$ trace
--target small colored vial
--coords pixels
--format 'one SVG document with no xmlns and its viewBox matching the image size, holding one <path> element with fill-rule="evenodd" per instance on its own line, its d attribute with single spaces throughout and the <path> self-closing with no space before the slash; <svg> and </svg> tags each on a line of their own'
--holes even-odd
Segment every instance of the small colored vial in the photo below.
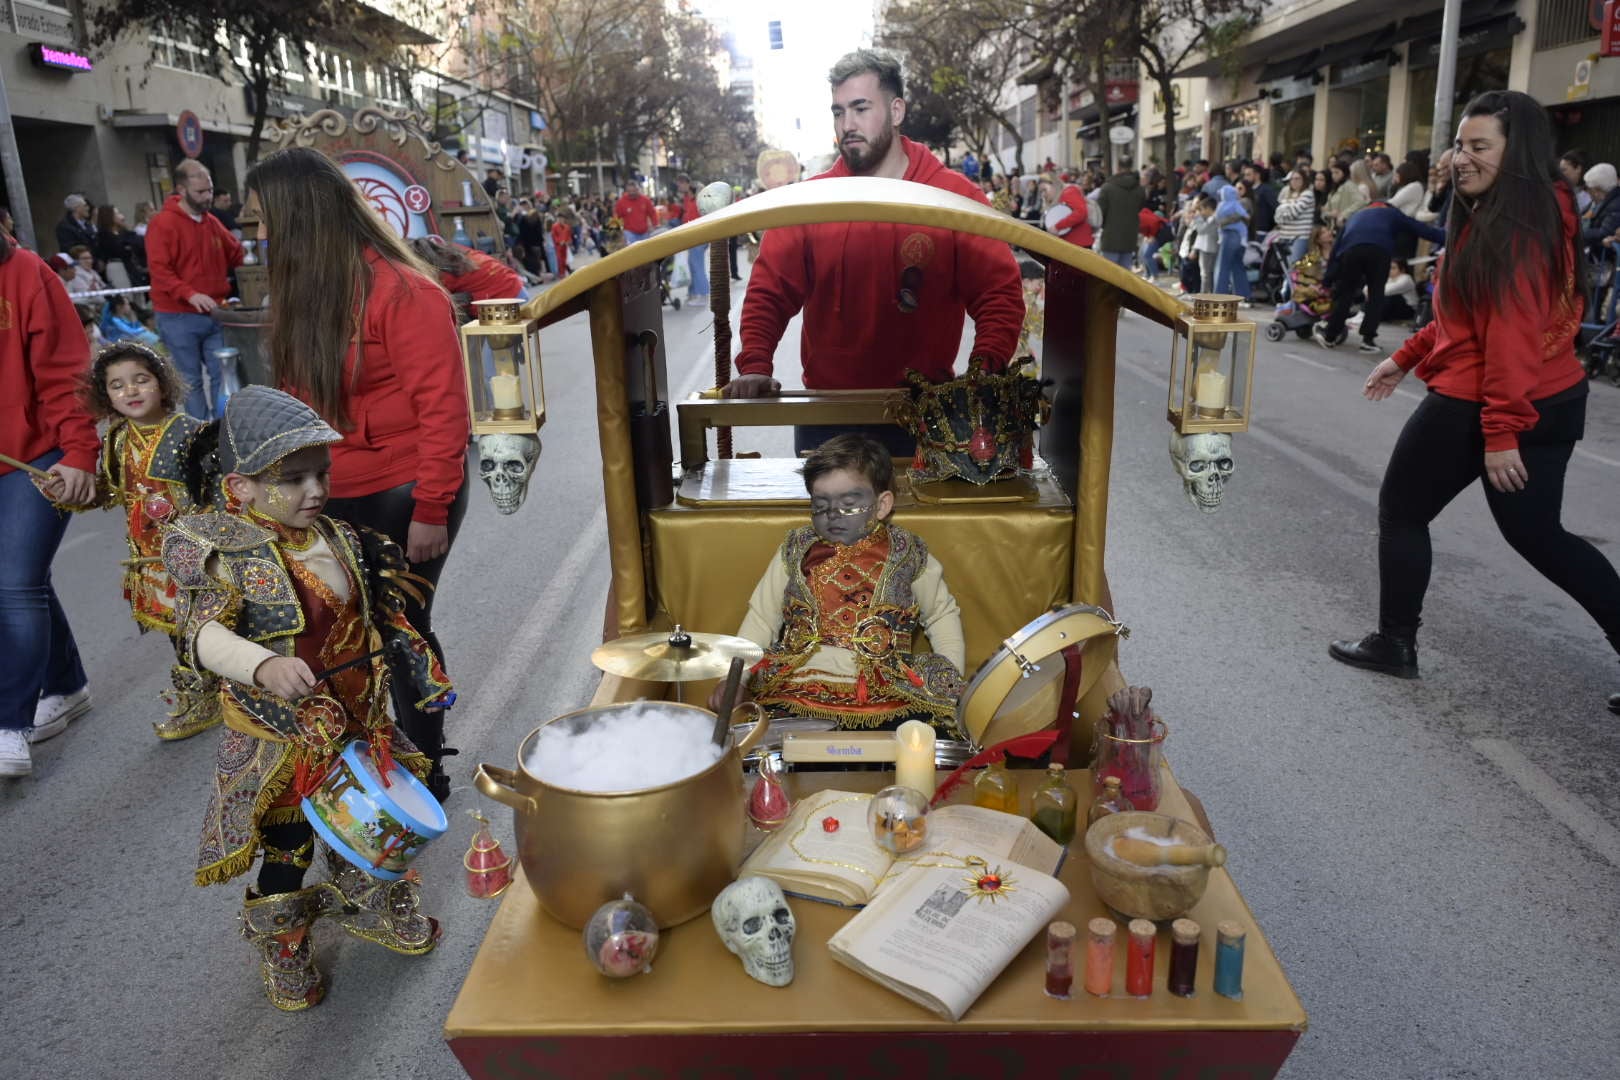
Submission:
<svg viewBox="0 0 1620 1080">
<path fill-rule="evenodd" d="M 1077 932 L 1074 925 L 1065 921 L 1055 921 L 1048 926 L 1045 994 L 1064 1001 L 1069 999 L 1073 980 L 1073 946 Z"/>
<path fill-rule="evenodd" d="M 1151 995 L 1153 980 L 1156 943 L 1156 926 L 1146 919 L 1133 919 L 1128 926 L 1129 938 L 1127 948 L 1126 992 L 1133 997 L 1145 998 Z"/>
<path fill-rule="evenodd" d="M 1088 922 L 1088 936 L 1083 988 L 1089 993 L 1098 996 L 1107 996 L 1111 990 L 1113 979 L 1116 924 L 1110 919 L 1099 917 Z"/>
<path fill-rule="evenodd" d="M 1241 1000 L 1245 942 L 1246 934 L 1241 924 L 1229 921 L 1218 923 L 1217 931 L 1216 966 L 1214 980 L 1214 989 L 1216 993 L 1234 1000 Z"/>
<path fill-rule="evenodd" d="M 1167 980 L 1167 989 L 1173 994 L 1184 997 L 1190 997 L 1194 995 L 1201 931 L 1200 925 L 1190 919 L 1177 919 L 1172 923 L 1171 930 L 1172 939 L 1170 964 Z"/>
</svg>

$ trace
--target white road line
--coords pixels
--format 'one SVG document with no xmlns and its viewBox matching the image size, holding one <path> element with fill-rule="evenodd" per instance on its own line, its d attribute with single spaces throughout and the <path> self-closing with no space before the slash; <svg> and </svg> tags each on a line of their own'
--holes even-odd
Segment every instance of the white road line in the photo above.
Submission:
<svg viewBox="0 0 1620 1080">
<path fill-rule="evenodd" d="M 96 530 L 88 530 L 80 533 L 62 543 L 58 548 L 57 553 L 59 555 L 75 548 L 99 536 L 100 532 Z"/>
<path fill-rule="evenodd" d="M 557 631 L 559 614 L 576 591 L 600 579 L 584 579 L 583 573 L 589 563 L 605 550 L 607 542 L 605 510 L 600 507 L 553 572 L 551 578 L 522 620 L 507 638 L 508 644 L 493 667 L 485 674 L 482 684 L 465 715 L 451 720 L 452 730 L 481 729 L 506 713 L 531 679 L 542 674 L 532 668 L 532 661 L 546 635 Z"/>
<path fill-rule="evenodd" d="M 1312 367 L 1327 371 L 1334 371 L 1340 370 L 1332 365 L 1321 362 L 1296 353 L 1285 353 L 1284 355 L 1289 358 Z"/>
<path fill-rule="evenodd" d="M 1602 818 L 1509 743 L 1499 739 L 1482 738 L 1471 740 L 1472 748 L 1490 761 L 1504 774 L 1584 843 L 1615 867 L 1620 868 L 1620 831 Z"/>
<path fill-rule="evenodd" d="M 1575 447 L 1574 453 L 1579 456 L 1583 457 L 1607 466 L 1620 468 L 1620 462 L 1597 454 L 1579 447 Z"/>
</svg>

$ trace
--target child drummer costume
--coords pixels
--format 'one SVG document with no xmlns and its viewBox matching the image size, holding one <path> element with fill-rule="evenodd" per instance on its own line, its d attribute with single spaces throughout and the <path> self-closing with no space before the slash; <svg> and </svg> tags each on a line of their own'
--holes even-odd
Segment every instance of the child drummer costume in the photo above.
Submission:
<svg viewBox="0 0 1620 1080">
<path fill-rule="evenodd" d="M 422 777 L 430 764 L 395 728 L 389 713 L 389 671 L 381 655 L 320 680 L 314 692 L 294 702 L 276 696 L 254 682 L 261 665 L 276 657 L 297 657 L 314 672 L 336 667 L 387 647 L 409 658 L 420 708 L 446 707 L 454 695 L 433 653 L 405 619 L 402 590 L 412 589 L 402 552 L 389 538 L 319 515 L 308 529 L 291 528 L 255 507 L 231 507 L 225 512 L 205 512 L 177 519 L 163 539 L 163 559 L 180 591 L 177 606 L 180 643 L 187 661 L 215 676 L 224 724 L 196 868 L 197 884 L 223 883 L 244 873 L 262 851 L 257 891 L 249 888 L 241 916 L 243 936 L 260 950 L 265 991 L 275 1007 L 293 1012 L 320 1001 L 326 981 L 316 967 L 309 929 L 320 916 L 334 916 L 348 933 L 407 955 L 422 955 L 436 946 L 439 923 L 419 913 L 417 886 L 408 878 L 383 882 L 327 852 L 331 879 L 305 888 L 302 879 L 313 858 L 314 836 L 299 804 L 352 739 L 368 739 L 374 758 L 385 771 L 390 758 Z M 218 429 L 204 429 L 190 450 L 194 491 L 219 475 L 277 479 L 282 462 L 296 452 L 337 442 L 342 437 L 302 403 L 278 391 L 252 385 L 233 395 Z"/>
</svg>

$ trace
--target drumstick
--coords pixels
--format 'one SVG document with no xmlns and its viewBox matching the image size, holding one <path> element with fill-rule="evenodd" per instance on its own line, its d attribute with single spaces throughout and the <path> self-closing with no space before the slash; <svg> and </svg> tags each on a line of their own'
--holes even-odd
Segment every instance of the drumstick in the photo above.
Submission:
<svg viewBox="0 0 1620 1080">
<path fill-rule="evenodd" d="M 1113 841 L 1112 848 L 1114 854 L 1121 859 L 1139 866 L 1176 865 L 1205 865 L 1213 867 L 1224 866 L 1228 852 L 1220 845 L 1159 844 L 1153 841 L 1126 836 L 1116 836 Z"/>
<path fill-rule="evenodd" d="M 391 650 L 393 644 L 391 643 L 359 657 L 316 673 L 313 677 L 313 682 L 317 684 L 334 675 L 361 665 L 383 655 Z"/>
<path fill-rule="evenodd" d="M 4 464 L 24 472 L 39 480 L 52 483 L 58 482 L 60 477 L 4 454 L 0 452 L 0 464 Z"/>
</svg>

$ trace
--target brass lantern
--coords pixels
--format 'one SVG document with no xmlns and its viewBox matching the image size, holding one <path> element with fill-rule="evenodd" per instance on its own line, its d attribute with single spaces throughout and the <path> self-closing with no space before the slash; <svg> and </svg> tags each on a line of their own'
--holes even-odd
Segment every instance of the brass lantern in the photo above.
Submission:
<svg viewBox="0 0 1620 1080">
<path fill-rule="evenodd" d="M 475 319 L 461 327 L 463 355 L 474 434 L 536 434 L 545 419 L 544 389 L 540 366 L 539 321 L 522 317 L 522 300 L 474 300 Z"/>
<path fill-rule="evenodd" d="M 1181 316 L 1173 341 L 1167 410 L 1168 421 L 1182 434 L 1243 431 L 1248 429 L 1255 350 L 1255 323 L 1237 317 L 1240 297 L 1216 294 L 1198 294 L 1185 298 L 1191 303 Z"/>
</svg>

